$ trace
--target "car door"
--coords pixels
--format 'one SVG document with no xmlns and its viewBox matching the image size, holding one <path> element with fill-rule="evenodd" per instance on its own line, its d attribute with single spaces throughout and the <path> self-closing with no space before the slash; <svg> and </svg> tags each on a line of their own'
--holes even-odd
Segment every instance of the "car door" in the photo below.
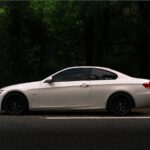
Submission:
<svg viewBox="0 0 150 150">
<path fill-rule="evenodd" d="M 47 83 L 43 82 L 40 87 L 39 90 L 39 101 L 40 107 L 81 107 L 86 105 L 87 103 L 88 96 L 90 92 L 89 80 L 89 69 L 81 68 L 74 68 L 72 69 L 68 69 L 58 73 L 59 74 L 52 75 L 52 81 L 51 83 Z"/>
<path fill-rule="evenodd" d="M 106 107 L 106 103 L 108 99 L 108 98 L 113 91 L 115 91 L 115 87 L 117 76 L 116 74 L 106 70 L 97 68 L 93 68 L 91 72 L 90 79 L 91 79 L 90 83 L 91 91 L 88 101 L 88 106 L 101 108 L 105 108 Z"/>
</svg>

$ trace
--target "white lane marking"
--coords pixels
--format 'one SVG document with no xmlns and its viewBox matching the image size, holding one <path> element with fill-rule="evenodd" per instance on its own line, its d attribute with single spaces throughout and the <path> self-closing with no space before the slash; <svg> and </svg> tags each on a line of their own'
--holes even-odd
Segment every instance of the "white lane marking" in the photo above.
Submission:
<svg viewBox="0 0 150 150">
<path fill-rule="evenodd" d="M 79 116 L 73 116 L 75 117 L 71 116 L 72 117 L 68 116 L 57 116 L 59 117 L 55 116 L 50 116 L 52 117 L 45 117 L 42 119 L 53 120 L 68 120 L 72 119 L 73 120 L 77 120 L 88 119 L 86 120 L 91 119 L 101 119 L 102 121 L 102 119 L 106 120 L 115 119 L 150 119 L 150 116 L 142 116 L 144 117 L 140 116 L 138 116 L 132 117 L 134 116 L 129 117 L 131 116 L 123 117 L 102 117 L 94 116 L 96 117 L 92 116 L 83 116 L 85 117 Z"/>
</svg>

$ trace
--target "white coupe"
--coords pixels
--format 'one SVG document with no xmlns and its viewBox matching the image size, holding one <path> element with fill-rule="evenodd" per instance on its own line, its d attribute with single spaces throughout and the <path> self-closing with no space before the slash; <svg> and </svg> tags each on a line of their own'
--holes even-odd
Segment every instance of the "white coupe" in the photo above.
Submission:
<svg viewBox="0 0 150 150">
<path fill-rule="evenodd" d="M 0 105 L 1 111 L 5 111 L 9 114 L 15 115 L 22 114 L 30 110 L 84 110 L 106 109 L 113 114 L 118 115 L 125 115 L 129 113 L 133 107 L 139 107 L 150 106 L 150 81 L 147 79 L 140 79 L 131 77 L 117 71 L 108 68 L 91 66 L 80 66 L 67 68 L 53 74 L 47 78 L 41 81 L 19 84 L 6 87 L 0 89 Z"/>
</svg>

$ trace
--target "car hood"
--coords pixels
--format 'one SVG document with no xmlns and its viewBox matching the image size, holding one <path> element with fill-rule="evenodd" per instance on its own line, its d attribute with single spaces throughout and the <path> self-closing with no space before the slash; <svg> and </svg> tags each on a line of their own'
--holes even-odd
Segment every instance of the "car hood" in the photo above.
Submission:
<svg viewBox="0 0 150 150">
<path fill-rule="evenodd" d="M 17 89 L 22 90 L 30 89 L 34 89 L 38 88 L 41 82 L 42 81 L 35 81 L 37 82 L 32 82 L 17 84 L 13 85 L 1 88 L 1 90 L 13 90 L 11 89 L 15 90 L 19 90 Z"/>
</svg>

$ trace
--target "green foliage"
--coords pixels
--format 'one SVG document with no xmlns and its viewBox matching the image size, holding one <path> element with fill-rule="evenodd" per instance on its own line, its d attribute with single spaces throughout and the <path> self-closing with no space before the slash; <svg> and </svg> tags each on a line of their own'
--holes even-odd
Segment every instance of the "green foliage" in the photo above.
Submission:
<svg viewBox="0 0 150 150">
<path fill-rule="evenodd" d="M 31 1 L 1 1 L 0 5 L 0 80 L 1 86 L 21 82 L 25 82 L 35 80 L 40 80 L 54 72 L 60 69 L 68 66 L 83 65 L 91 65 L 104 66 L 116 69 L 133 76 L 140 76 L 149 78 L 150 73 L 149 66 L 149 53 L 150 43 L 149 39 L 150 31 L 150 2 L 139 2 L 99 1 L 54 1 L 56 0 L 42 1 L 33 0 Z"/>
</svg>

